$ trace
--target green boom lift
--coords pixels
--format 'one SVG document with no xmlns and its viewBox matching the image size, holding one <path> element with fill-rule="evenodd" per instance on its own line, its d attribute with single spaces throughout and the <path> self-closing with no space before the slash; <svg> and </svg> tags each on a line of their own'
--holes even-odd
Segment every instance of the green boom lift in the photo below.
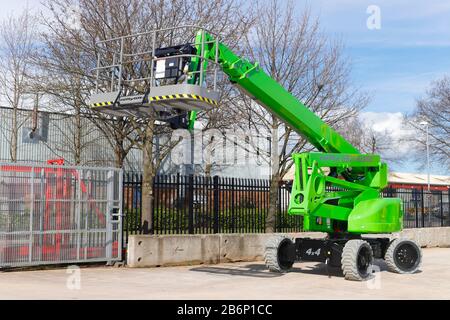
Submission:
<svg viewBox="0 0 450 320">
<path fill-rule="evenodd" d="M 293 238 L 285 236 L 275 236 L 267 244 L 265 256 L 266 264 L 271 271 L 286 272 L 291 268 L 294 262 L 303 260 L 323 262 L 330 266 L 341 267 L 346 280 L 363 280 L 371 277 L 373 259 L 385 259 L 389 270 L 399 273 L 412 273 L 419 269 L 422 258 L 420 247 L 413 240 L 371 236 L 362 237 L 363 234 L 388 234 L 401 231 L 403 226 L 402 200 L 397 198 L 381 198 L 381 190 L 387 186 L 387 166 L 378 155 L 362 154 L 352 145 L 267 74 L 257 63 L 252 63 L 236 54 L 205 29 L 189 26 L 155 31 L 107 40 L 98 44 L 99 56 L 96 71 L 97 81 L 96 92 L 91 98 L 91 107 L 111 115 L 144 117 L 150 112 L 157 112 L 159 120 L 167 122 L 174 128 L 192 129 L 198 111 L 206 111 L 216 107 L 219 94 L 216 87 L 217 69 L 221 69 L 228 77 L 229 81 L 308 140 L 319 151 L 307 153 L 294 154 L 295 176 L 292 186 L 288 214 L 303 216 L 303 227 L 305 231 L 314 231 L 328 233 L 325 239 Z M 150 49 L 137 52 L 126 52 L 127 43 L 138 42 L 144 38 L 153 45 Z M 192 29 L 192 40 L 174 46 L 172 42 L 182 30 Z M 148 64 L 148 73 L 129 72 L 135 68 L 138 61 Z"/>
</svg>

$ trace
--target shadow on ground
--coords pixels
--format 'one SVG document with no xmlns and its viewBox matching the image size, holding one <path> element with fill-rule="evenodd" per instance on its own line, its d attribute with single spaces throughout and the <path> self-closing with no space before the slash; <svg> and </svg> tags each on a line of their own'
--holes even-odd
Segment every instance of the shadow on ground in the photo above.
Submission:
<svg viewBox="0 0 450 320">
<path fill-rule="evenodd" d="M 265 265 L 261 264 L 246 264 L 248 265 L 230 266 L 207 266 L 190 268 L 190 271 L 207 273 L 249 277 L 270 278 L 282 277 L 286 273 L 277 273 L 268 271 Z M 290 269 L 289 273 L 295 273 L 314 274 L 326 276 L 332 276 L 343 277 L 340 268 L 327 268 L 326 264 L 319 263 L 313 266 L 302 266 L 299 264 Z"/>
<path fill-rule="evenodd" d="M 268 271 L 265 265 L 259 264 L 249 264 L 247 265 L 240 265 L 232 266 L 228 265 L 218 266 L 210 266 L 194 267 L 189 270 L 191 271 L 209 273 L 214 274 L 218 274 L 238 276 L 256 277 L 265 278 L 273 278 L 282 276 L 284 274 L 278 273 L 273 273 Z"/>
<path fill-rule="evenodd" d="M 217 274 L 248 277 L 269 278 L 275 278 L 284 276 L 286 273 L 281 273 L 269 272 L 264 264 L 248 264 L 246 265 L 232 265 L 210 266 L 194 267 L 190 269 L 190 271 Z M 301 261 L 300 263 L 296 263 L 292 269 L 290 269 L 289 273 L 295 273 L 319 275 L 327 277 L 335 277 L 344 278 L 340 267 L 327 267 L 327 265 L 323 263 L 317 263 L 314 265 L 302 265 Z M 386 263 L 382 260 L 376 260 L 373 264 L 380 269 L 374 271 L 387 271 Z"/>
</svg>

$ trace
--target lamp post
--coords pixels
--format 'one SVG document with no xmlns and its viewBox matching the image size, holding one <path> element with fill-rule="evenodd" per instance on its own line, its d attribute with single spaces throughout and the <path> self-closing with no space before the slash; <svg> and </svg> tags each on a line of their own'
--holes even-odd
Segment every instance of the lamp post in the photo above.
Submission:
<svg viewBox="0 0 450 320">
<path fill-rule="evenodd" d="M 427 121 L 423 121 L 419 123 L 420 125 L 425 126 L 426 130 L 426 144 L 427 162 L 427 177 L 428 191 L 430 191 L 430 164 L 429 145 L 429 124 Z"/>
</svg>

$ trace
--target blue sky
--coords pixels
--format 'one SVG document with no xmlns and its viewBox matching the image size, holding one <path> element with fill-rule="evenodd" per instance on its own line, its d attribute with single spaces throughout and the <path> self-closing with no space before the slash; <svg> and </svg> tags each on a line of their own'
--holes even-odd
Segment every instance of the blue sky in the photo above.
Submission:
<svg viewBox="0 0 450 320">
<path fill-rule="evenodd" d="M 354 85 L 370 93 L 372 98 L 366 110 L 365 118 L 381 128 L 391 128 L 394 134 L 399 135 L 403 133 L 399 121 L 402 114 L 412 112 L 417 98 L 423 96 L 431 81 L 450 73 L 450 0 L 333 0 L 296 0 L 297 7 L 300 12 L 306 5 L 310 7 L 314 15 L 319 17 L 323 31 L 332 39 L 341 39 L 346 46 L 345 52 L 351 60 L 353 65 L 352 78 Z M 38 10 L 41 6 L 39 0 L 0 0 L 2 7 L 0 18 L 4 18 L 13 11 L 18 12 L 28 4 L 30 8 Z M 367 9 L 371 4 L 380 8 L 381 30 L 368 30 L 366 22 L 369 17 Z M 394 166 L 394 170 L 407 172 L 420 171 L 412 161 L 401 165 Z M 442 168 L 433 167 L 432 174 L 445 174 Z"/>
<path fill-rule="evenodd" d="M 366 110 L 377 112 L 411 112 L 414 107 L 415 99 L 421 96 L 431 81 L 440 77 L 445 74 L 450 74 L 450 1 L 434 0 L 423 1 L 413 0 L 380 1 L 348 0 L 327 1 L 321 0 L 299 1 L 299 9 L 304 4 L 308 4 L 314 13 L 319 16 L 324 30 L 330 37 L 342 39 L 346 45 L 346 51 L 353 63 L 353 79 L 356 85 L 370 92 L 374 97 Z M 366 11 L 369 5 L 376 5 L 380 8 L 381 30 L 369 30 L 366 25 L 369 15 Z"/>
<path fill-rule="evenodd" d="M 332 39 L 340 39 L 347 45 L 345 50 L 353 65 L 352 78 L 354 85 L 370 93 L 372 98 L 364 116 L 378 127 L 391 129 L 394 135 L 400 136 L 405 133 L 400 126 L 401 115 L 411 113 L 414 109 L 416 100 L 424 95 L 431 82 L 446 74 L 450 76 L 450 1 L 436 0 L 421 1 L 417 0 L 337 0 L 333 1 L 319 0 L 302 0 L 297 2 L 299 11 L 307 4 L 314 14 L 319 17 L 324 32 Z M 366 22 L 370 15 L 366 10 L 371 4 L 380 8 L 381 29 L 368 30 Z M 409 172 L 425 172 L 415 163 L 410 161 L 400 165 L 394 165 L 393 170 Z M 436 166 L 430 169 L 433 174 L 448 174 L 443 168 Z M 398 148 L 410 153 L 405 146 L 398 145 Z"/>
</svg>

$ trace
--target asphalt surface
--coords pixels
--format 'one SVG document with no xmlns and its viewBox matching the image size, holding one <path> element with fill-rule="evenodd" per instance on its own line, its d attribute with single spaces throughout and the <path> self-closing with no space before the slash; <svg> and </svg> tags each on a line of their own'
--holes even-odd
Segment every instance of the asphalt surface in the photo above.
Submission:
<svg viewBox="0 0 450 320">
<path fill-rule="evenodd" d="M 0 272 L 0 299 L 450 299 L 450 248 L 423 249 L 424 258 L 421 271 L 411 275 L 401 275 L 388 272 L 383 261 L 375 261 L 380 270 L 371 280 L 364 282 L 346 281 L 339 270 L 327 270 L 325 265 L 317 263 L 296 263 L 291 272 L 284 274 L 269 273 L 262 262 L 244 262 L 229 264 L 137 269 L 99 266 L 70 269 L 65 268 L 33 271 L 16 271 Z"/>
</svg>

